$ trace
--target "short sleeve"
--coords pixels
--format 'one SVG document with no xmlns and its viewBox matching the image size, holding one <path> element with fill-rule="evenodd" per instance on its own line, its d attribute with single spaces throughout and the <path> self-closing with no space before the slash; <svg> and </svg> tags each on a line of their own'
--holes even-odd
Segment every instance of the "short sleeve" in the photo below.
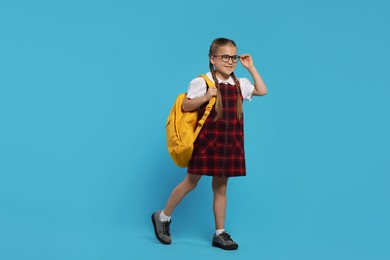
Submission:
<svg viewBox="0 0 390 260">
<path fill-rule="evenodd" d="M 254 91 L 254 85 L 248 80 L 250 79 L 244 78 L 240 78 L 238 79 L 240 84 L 242 96 L 243 96 L 243 99 L 250 101 L 251 101 L 252 97 L 253 89 Z"/>
<path fill-rule="evenodd" d="M 187 98 L 192 99 L 194 99 L 202 96 L 206 94 L 207 90 L 207 88 L 205 80 L 201 77 L 197 77 L 191 81 L 188 87 L 187 96 Z"/>
</svg>

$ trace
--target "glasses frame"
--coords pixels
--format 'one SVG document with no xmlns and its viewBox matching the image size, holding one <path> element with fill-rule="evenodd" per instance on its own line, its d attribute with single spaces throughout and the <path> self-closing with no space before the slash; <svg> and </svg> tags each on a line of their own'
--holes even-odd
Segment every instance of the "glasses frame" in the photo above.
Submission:
<svg viewBox="0 0 390 260">
<path fill-rule="evenodd" d="M 240 60 L 241 56 L 237 55 L 232 55 L 232 56 L 225 54 L 221 55 L 216 55 L 214 56 L 213 54 L 213 57 L 217 57 L 216 58 L 220 57 L 224 63 L 225 62 L 228 63 L 230 59 L 231 60 L 232 60 L 233 63 L 237 63 Z M 237 60 L 235 61 L 234 62 L 234 57 Z M 226 59 L 227 57 L 227 61 Z"/>
</svg>

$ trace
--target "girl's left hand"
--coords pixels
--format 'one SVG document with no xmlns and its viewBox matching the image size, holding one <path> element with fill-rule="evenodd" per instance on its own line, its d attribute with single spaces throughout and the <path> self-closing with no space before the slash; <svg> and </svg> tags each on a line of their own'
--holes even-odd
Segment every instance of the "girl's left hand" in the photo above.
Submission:
<svg viewBox="0 0 390 260">
<path fill-rule="evenodd" d="M 249 69 L 249 68 L 254 66 L 253 60 L 251 56 L 248 54 L 242 54 L 240 57 L 241 64 L 247 69 Z"/>
</svg>

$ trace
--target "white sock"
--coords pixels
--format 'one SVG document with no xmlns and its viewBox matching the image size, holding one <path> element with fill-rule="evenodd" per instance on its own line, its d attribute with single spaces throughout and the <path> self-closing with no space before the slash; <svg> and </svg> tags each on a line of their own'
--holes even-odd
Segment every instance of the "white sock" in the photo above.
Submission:
<svg viewBox="0 0 390 260">
<path fill-rule="evenodd" d="M 165 222 L 166 221 L 170 221 L 171 220 L 171 216 L 167 216 L 163 213 L 165 212 L 163 210 L 160 214 L 159 219 L 160 217 L 160 221 Z"/>
<path fill-rule="evenodd" d="M 218 231 L 217 229 L 215 233 L 217 237 L 218 236 L 222 233 L 225 232 L 225 229 L 218 229 Z"/>
</svg>

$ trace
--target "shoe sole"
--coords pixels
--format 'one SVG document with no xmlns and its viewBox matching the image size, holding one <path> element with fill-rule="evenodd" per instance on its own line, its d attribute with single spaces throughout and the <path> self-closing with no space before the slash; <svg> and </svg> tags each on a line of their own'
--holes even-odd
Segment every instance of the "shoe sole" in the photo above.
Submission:
<svg viewBox="0 0 390 260">
<path fill-rule="evenodd" d="M 238 245 L 236 245 L 224 246 L 218 243 L 214 242 L 212 242 L 212 246 L 220 248 L 226 250 L 234 250 L 238 249 Z"/>
<path fill-rule="evenodd" d="M 154 217 L 155 213 L 153 213 L 151 217 L 154 228 L 155 235 L 158 240 L 162 243 L 167 245 L 170 244 L 172 243 L 170 242 L 168 242 L 161 239 L 158 235 L 156 223 Z"/>
</svg>

